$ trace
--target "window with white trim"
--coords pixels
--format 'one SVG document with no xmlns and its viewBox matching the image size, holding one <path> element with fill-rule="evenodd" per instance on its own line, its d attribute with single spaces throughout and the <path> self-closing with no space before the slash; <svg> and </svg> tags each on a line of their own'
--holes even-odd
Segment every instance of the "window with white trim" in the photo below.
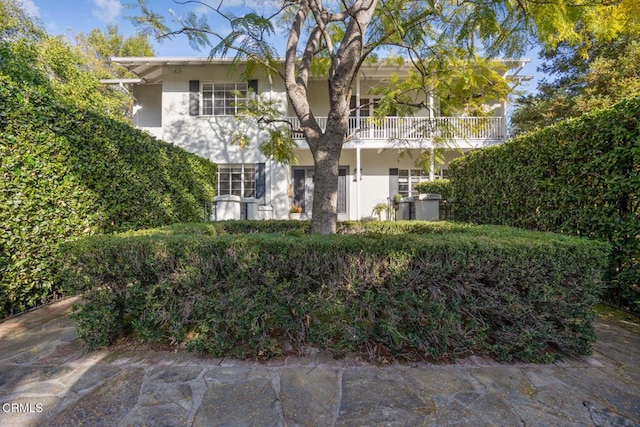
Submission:
<svg viewBox="0 0 640 427">
<path fill-rule="evenodd" d="M 398 174 L 398 192 L 404 197 L 410 197 L 415 196 L 419 193 L 414 189 L 416 184 L 420 182 L 425 181 L 429 179 L 429 173 L 421 169 L 399 169 Z"/>
<path fill-rule="evenodd" d="M 239 164 L 235 165 L 218 165 L 218 195 L 233 195 L 247 198 L 256 196 L 256 169 L 255 164 Z"/>
<path fill-rule="evenodd" d="M 379 108 L 381 98 L 377 97 L 360 97 L 360 104 L 358 107 L 356 100 L 357 100 L 356 96 L 351 96 L 350 101 L 350 117 L 356 117 L 358 108 L 360 111 L 360 117 L 365 118 L 369 117 L 373 117 L 375 113 Z M 397 111 L 396 113 L 395 109 L 387 116 L 397 116 Z"/>
<path fill-rule="evenodd" d="M 241 83 L 242 82 L 233 83 L 221 83 L 203 82 L 201 86 L 202 98 L 202 114 L 219 116 L 226 115 L 235 115 L 247 99 L 247 82 Z"/>
</svg>

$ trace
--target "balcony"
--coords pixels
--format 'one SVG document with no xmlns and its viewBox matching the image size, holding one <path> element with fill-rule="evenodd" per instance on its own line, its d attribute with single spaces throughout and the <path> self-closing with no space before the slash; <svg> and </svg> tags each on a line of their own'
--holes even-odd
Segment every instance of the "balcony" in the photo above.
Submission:
<svg viewBox="0 0 640 427">
<path fill-rule="evenodd" d="M 503 117 L 439 117 L 435 118 L 421 117 L 387 117 L 383 119 L 359 118 L 351 117 L 349 121 L 348 135 L 358 134 L 361 140 L 370 147 L 387 144 L 394 141 L 410 143 L 428 143 L 435 138 L 440 138 L 454 142 L 460 145 L 473 147 L 493 144 L 505 140 L 505 121 Z M 327 121 L 327 117 L 316 117 L 320 126 L 324 131 Z M 304 138 L 301 132 L 294 132 L 293 137 L 303 143 Z M 289 117 L 288 120 L 295 126 L 299 125 L 298 117 Z"/>
</svg>

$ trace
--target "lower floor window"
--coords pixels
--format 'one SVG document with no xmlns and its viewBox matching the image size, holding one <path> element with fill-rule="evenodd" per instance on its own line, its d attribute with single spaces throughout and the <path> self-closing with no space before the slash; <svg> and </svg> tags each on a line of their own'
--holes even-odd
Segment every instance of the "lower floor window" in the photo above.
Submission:
<svg viewBox="0 0 640 427">
<path fill-rule="evenodd" d="M 424 181 L 429 179 L 429 173 L 421 169 L 399 169 L 398 174 L 398 192 L 404 197 L 411 197 L 417 195 L 417 193 L 414 188 L 419 182 Z"/>
<path fill-rule="evenodd" d="M 247 198 L 256 196 L 256 165 L 240 164 L 238 165 L 219 165 L 218 170 L 218 195 L 233 195 Z"/>
</svg>

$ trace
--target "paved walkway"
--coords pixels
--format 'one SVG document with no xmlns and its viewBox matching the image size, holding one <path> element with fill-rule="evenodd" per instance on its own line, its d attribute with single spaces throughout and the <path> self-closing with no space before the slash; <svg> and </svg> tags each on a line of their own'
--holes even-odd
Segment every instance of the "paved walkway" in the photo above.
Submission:
<svg viewBox="0 0 640 427">
<path fill-rule="evenodd" d="M 98 352 L 85 352 L 74 331 L 74 324 L 67 316 L 72 302 L 67 300 L 0 323 L 0 426 L 345 426 L 419 426 L 423 425 L 516 426 L 640 426 L 640 335 L 620 328 L 611 322 L 597 322 L 599 340 L 591 357 L 548 365 L 518 364 L 499 364 L 490 360 L 472 357 L 447 366 L 426 363 L 374 366 L 355 360 L 336 360 L 321 354 L 304 358 L 290 358 L 263 364 L 203 357 L 190 354 L 134 349 L 122 346 Z"/>
</svg>

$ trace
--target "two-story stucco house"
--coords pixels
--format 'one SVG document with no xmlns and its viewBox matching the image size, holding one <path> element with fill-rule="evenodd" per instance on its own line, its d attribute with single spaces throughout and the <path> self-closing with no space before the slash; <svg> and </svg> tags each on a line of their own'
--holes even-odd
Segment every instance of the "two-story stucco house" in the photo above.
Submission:
<svg viewBox="0 0 640 427">
<path fill-rule="evenodd" d="M 263 155 L 258 148 L 261 136 L 256 128 L 239 129 L 254 140 L 254 144 L 244 150 L 230 143 L 231 130 L 243 125 L 235 119 L 236 110 L 247 93 L 255 93 L 262 97 L 280 102 L 283 115 L 296 122 L 295 116 L 288 105 L 283 82 L 259 76 L 250 82 L 239 79 L 242 69 L 232 72 L 231 60 L 181 57 L 119 57 L 111 60 L 126 67 L 140 78 L 124 80 L 135 99 L 133 124 L 161 139 L 209 159 L 219 165 L 218 196 L 232 195 L 257 199 L 259 218 L 286 219 L 292 205 L 304 207 L 303 218 L 311 216 L 314 168 L 310 151 L 301 135 L 294 135 L 298 143 L 297 164 L 281 165 Z M 338 200 L 338 219 L 358 219 L 371 216 L 373 207 L 397 194 L 408 196 L 415 195 L 414 185 L 420 181 L 437 179 L 446 176 L 448 162 L 460 153 L 502 142 L 506 135 L 505 103 L 491 105 L 492 117 L 440 117 L 438 99 L 424 99 L 428 107 L 412 117 L 386 117 L 381 123 L 369 120 L 376 108 L 376 96 L 370 94 L 373 88 L 383 84 L 391 73 L 407 73 L 407 67 L 380 63 L 364 65 L 352 90 L 350 131 L 359 130 L 356 137 L 344 144 L 340 161 Z M 433 147 L 433 135 L 441 128 L 455 129 L 455 137 L 449 145 L 457 148 L 450 151 L 442 168 L 428 171 L 417 168 L 411 156 L 399 156 L 398 141 L 402 141 L 402 149 L 408 148 L 416 152 Z M 309 81 L 310 105 L 321 125 L 329 109 L 325 79 L 318 78 Z M 512 60 L 509 65 L 518 72 L 527 60 Z"/>
</svg>

